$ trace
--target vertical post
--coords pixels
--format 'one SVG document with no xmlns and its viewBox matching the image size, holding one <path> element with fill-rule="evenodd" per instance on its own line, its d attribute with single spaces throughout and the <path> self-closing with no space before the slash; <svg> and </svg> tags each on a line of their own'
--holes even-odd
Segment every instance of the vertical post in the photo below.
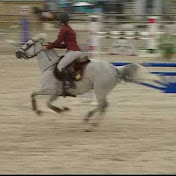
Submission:
<svg viewBox="0 0 176 176">
<path fill-rule="evenodd" d="M 20 12 L 19 10 L 21 18 L 21 24 L 20 22 L 21 28 L 21 43 L 22 45 L 27 42 L 30 38 L 30 34 L 29 21 L 28 16 L 29 18 L 29 13 L 30 9 L 29 6 L 23 5 L 21 6 L 20 7 Z"/>
<path fill-rule="evenodd" d="M 148 35 L 149 33 L 148 45 L 147 50 L 148 48 L 149 53 L 156 53 L 158 50 L 157 34 L 158 30 L 158 17 L 154 16 L 150 16 L 150 18 L 149 16 L 147 20 L 148 28 Z"/>
<path fill-rule="evenodd" d="M 100 45 L 99 40 L 98 33 L 101 29 L 101 19 L 99 15 L 91 15 L 93 16 L 89 16 L 88 32 L 89 33 L 88 40 L 88 48 L 89 52 L 91 55 L 91 57 L 95 58 L 96 56 L 96 52 L 99 52 Z"/>
</svg>

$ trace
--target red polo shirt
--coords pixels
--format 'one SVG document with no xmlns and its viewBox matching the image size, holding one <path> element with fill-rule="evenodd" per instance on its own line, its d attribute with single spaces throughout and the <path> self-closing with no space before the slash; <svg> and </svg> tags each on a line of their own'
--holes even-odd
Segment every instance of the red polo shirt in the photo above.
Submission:
<svg viewBox="0 0 176 176">
<path fill-rule="evenodd" d="M 80 49 L 78 45 L 76 40 L 76 36 L 75 32 L 71 29 L 71 27 L 63 25 L 61 25 L 60 30 L 60 31 L 56 40 L 52 43 L 50 43 L 46 46 L 49 51 L 49 49 L 58 48 L 64 48 L 68 50 L 76 51 L 80 51 Z"/>
</svg>

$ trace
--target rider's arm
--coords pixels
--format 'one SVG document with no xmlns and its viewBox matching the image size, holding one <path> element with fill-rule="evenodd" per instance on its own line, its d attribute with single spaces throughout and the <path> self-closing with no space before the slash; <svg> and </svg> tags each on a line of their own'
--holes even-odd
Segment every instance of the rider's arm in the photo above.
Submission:
<svg viewBox="0 0 176 176">
<path fill-rule="evenodd" d="M 53 47 L 56 48 L 65 49 L 66 47 L 67 46 L 63 43 L 58 46 L 60 47 Z M 50 42 L 47 43 L 49 44 L 45 46 L 49 47 L 47 46 L 53 43 Z"/>
<path fill-rule="evenodd" d="M 66 29 L 63 27 L 61 27 L 57 40 L 56 40 L 45 47 L 49 50 L 49 49 L 58 48 L 66 48 L 65 44 L 63 44 L 61 43 L 65 40 L 64 39 L 66 33 Z"/>
</svg>

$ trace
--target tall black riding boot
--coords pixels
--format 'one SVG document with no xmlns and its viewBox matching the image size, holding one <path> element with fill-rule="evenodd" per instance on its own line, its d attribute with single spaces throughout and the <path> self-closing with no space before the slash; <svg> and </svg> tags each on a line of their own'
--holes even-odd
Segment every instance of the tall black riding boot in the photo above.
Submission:
<svg viewBox="0 0 176 176">
<path fill-rule="evenodd" d="M 66 71 L 68 70 L 64 68 L 63 70 L 62 68 L 62 77 L 64 84 L 64 88 L 68 90 L 71 89 L 75 89 L 75 85 L 68 71 Z"/>
</svg>

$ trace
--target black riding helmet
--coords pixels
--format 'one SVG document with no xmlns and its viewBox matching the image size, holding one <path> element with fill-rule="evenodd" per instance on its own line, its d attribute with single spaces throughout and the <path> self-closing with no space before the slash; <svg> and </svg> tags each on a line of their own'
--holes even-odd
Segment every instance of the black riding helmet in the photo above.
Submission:
<svg viewBox="0 0 176 176">
<path fill-rule="evenodd" d="M 69 20 L 69 15 L 64 13 L 63 15 L 62 13 L 59 17 L 60 22 L 66 24 L 68 23 L 70 19 Z"/>
</svg>

